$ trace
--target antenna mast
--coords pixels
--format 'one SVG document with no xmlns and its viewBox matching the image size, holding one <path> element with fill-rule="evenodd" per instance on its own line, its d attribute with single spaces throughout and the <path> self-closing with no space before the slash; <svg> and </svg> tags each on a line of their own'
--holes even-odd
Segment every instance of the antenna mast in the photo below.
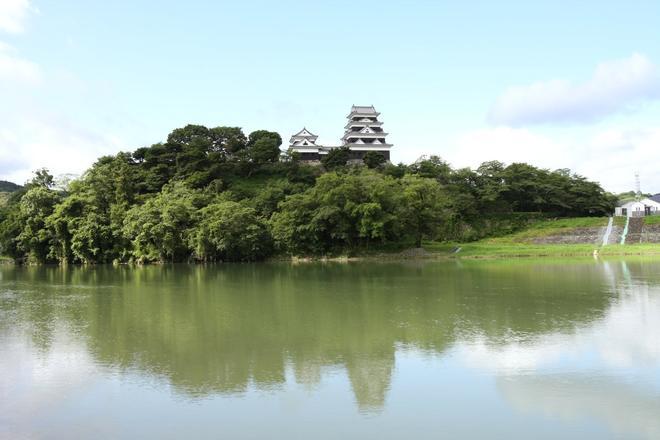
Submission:
<svg viewBox="0 0 660 440">
<path fill-rule="evenodd" d="M 641 200 L 641 195 L 642 197 L 641 190 L 641 186 L 639 172 L 636 172 L 635 175 L 635 180 L 636 196 L 636 200 Z"/>
</svg>

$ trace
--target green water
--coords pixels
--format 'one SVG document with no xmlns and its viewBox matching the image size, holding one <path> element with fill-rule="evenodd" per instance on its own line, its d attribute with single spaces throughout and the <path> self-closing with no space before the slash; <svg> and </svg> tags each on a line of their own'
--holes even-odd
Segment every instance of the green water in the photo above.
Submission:
<svg viewBox="0 0 660 440">
<path fill-rule="evenodd" d="M 400 438 L 660 438 L 660 260 L 576 261 L 521 260 L 513 262 L 496 261 L 178 266 L 131 268 L 0 268 L 0 438 L 265 438 L 269 439 Z"/>
</svg>

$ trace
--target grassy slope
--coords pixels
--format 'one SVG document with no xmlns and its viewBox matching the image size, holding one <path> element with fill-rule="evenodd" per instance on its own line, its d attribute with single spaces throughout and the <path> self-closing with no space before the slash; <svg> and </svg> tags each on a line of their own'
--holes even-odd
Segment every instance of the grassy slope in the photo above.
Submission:
<svg viewBox="0 0 660 440">
<path fill-rule="evenodd" d="M 644 225 L 656 225 L 660 224 L 660 215 L 654 215 L 656 216 L 651 216 L 645 217 L 644 223 L 646 224 Z"/>
<path fill-rule="evenodd" d="M 624 227 L 626 222 L 626 217 L 618 216 L 619 217 L 614 217 L 614 219 L 613 223 L 615 226 Z"/>
<path fill-rule="evenodd" d="M 533 244 L 533 239 L 550 235 L 569 232 L 575 228 L 594 227 L 603 227 L 607 225 L 608 219 L 604 217 L 599 218 L 574 218 L 543 221 L 535 224 L 525 230 L 507 236 L 485 239 L 477 242 L 464 244 L 448 243 L 425 243 L 424 248 L 428 251 L 439 255 L 467 257 L 487 257 L 496 258 L 538 256 L 591 256 L 596 248 L 600 255 L 660 255 L 660 244 L 610 245 L 603 247 L 592 244 Z M 660 223 L 660 216 L 652 218 L 654 222 Z M 457 253 L 452 253 L 458 247 L 462 249 Z"/>
<path fill-rule="evenodd" d="M 607 226 L 608 218 L 604 217 L 586 217 L 582 218 L 571 218 L 541 221 L 534 224 L 522 231 L 502 237 L 491 238 L 482 240 L 482 243 L 497 244 L 509 244 L 513 243 L 518 244 L 525 243 L 530 244 L 534 239 L 559 234 L 566 233 L 578 228 L 584 228 L 603 227 Z"/>
<path fill-rule="evenodd" d="M 610 245 L 603 248 L 589 244 L 536 245 L 520 243 L 487 243 L 483 241 L 466 244 L 446 244 L 430 243 L 423 245 L 426 250 L 440 255 L 464 257 L 491 257 L 498 258 L 503 257 L 564 256 L 588 256 L 593 255 L 594 250 L 598 249 L 600 255 L 660 255 L 660 244 Z M 452 250 L 458 247 L 462 248 L 459 253 L 453 254 Z"/>
</svg>

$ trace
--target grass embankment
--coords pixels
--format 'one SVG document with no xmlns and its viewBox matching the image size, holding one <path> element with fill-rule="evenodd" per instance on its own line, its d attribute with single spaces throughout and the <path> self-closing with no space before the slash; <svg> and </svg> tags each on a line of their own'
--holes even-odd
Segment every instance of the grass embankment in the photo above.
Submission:
<svg viewBox="0 0 660 440">
<path fill-rule="evenodd" d="M 579 234 L 580 230 L 587 228 L 599 228 L 607 226 L 608 218 L 604 217 L 590 218 L 573 218 L 541 221 L 522 231 L 505 236 L 485 239 L 477 242 L 461 244 L 455 243 L 425 243 L 424 249 L 439 256 L 449 256 L 475 258 L 549 257 L 576 256 L 591 256 L 596 249 L 601 256 L 630 255 L 660 255 L 660 244 L 609 245 L 602 247 L 600 243 L 560 244 L 535 244 L 536 241 L 552 236 Z M 623 226 L 626 218 L 614 218 L 614 226 Z M 660 216 L 652 218 L 655 224 L 660 224 Z"/>
<path fill-rule="evenodd" d="M 584 228 L 597 228 L 606 227 L 608 223 L 608 217 L 582 217 L 578 218 L 568 218 L 552 220 L 544 220 L 533 224 L 526 229 L 506 236 L 491 238 L 482 240 L 481 243 L 498 244 L 531 244 L 536 240 L 557 235 L 567 235 Z"/>
<path fill-rule="evenodd" d="M 609 245 L 604 247 L 588 244 L 562 244 L 538 245 L 519 243 L 506 243 L 496 244 L 482 241 L 468 244 L 446 244 L 430 243 L 423 245 L 426 250 L 439 256 L 450 256 L 470 258 L 502 258 L 525 257 L 551 257 L 574 256 L 591 256 L 596 249 L 601 256 L 632 255 L 660 255 L 660 244 Z M 457 254 L 453 252 L 456 248 L 461 248 Z"/>
<path fill-rule="evenodd" d="M 653 216 L 648 216 L 644 218 L 644 224 L 647 225 L 660 225 L 660 215 L 655 215 Z"/>
<path fill-rule="evenodd" d="M 619 217 L 614 217 L 613 221 L 613 225 L 616 226 L 621 227 L 621 228 L 625 227 L 626 221 L 626 217 L 618 216 Z"/>
</svg>

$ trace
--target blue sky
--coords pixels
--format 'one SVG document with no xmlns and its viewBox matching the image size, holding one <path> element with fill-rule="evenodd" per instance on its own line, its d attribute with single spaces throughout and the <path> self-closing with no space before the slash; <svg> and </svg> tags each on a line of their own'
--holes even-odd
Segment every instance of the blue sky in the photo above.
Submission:
<svg viewBox="0 0 660 440">
<path fill-rule="evenodd" d="M 312 2 L 292 1 L 146 1 L 0 0 L 0 178 L 24 182 L 34 168 L 46 166 L 56 173 L 81 173 L 98 156 L 162 141 L 172 129 L 189 123 L 241 126 L 247 132 L 260 128 L 278 131 L 285 140 L 304 125 L 327 143 L 338 143 L 350 105 L 376 105 L 394 144 L 393 161 L 411 162 L 423 154 L 438 154 L 456 166 L 475 166 L 485 160 L 526 161 L 545 168 L 568 168 L 599 181 L 612 192 L 634 189 L 634 172 L 640 172 L 643 191 L 660 193 L 660 2 L 554 1 L 507 1 Z"/>
</svg>

